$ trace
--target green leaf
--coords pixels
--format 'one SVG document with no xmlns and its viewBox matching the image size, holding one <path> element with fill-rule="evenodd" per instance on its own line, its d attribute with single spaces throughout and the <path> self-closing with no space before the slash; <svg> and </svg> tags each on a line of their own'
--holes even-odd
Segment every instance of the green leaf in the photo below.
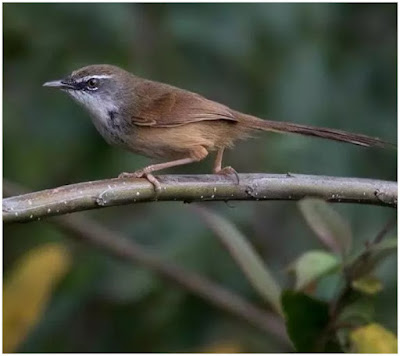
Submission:
<svg viewBox="0 0 400 356">
<path fill-rule="evenodd" d="M 322 200 L 314 198 L 307 198 L 299 201 L 299 207 L 305 219 L 311 228 L 324 245 L 325 245 L 333 251 L 344 255 L 348 253 L 351 247 L 352 241 L 352 235 L 350 226 L 348 222 L 332 208 L 329 204 Z"/>
<path fill-rule="evenodd" d="M 358 325 L 367 323 L 371 322 L 374 318 L 375 314 L 374 304 L 372 299 L 368 297 L 356 294 L 352 294 L 349 301 L 343 307 L 338 316 L 337 320 L 338 324 L 345 324 Z"/>
<path fill-rule="evenodd" d="M 328 274 L 336 270 L 340 264 L 340 262 L 337 256 L 333 254 L 323 251 L 315 250 L 317 251 L 310 251 L 305 253 L 301 256 L 292 264 L 291 268 L 294 272 L 296 276 L 296 280 L 295 289 L 302 289 L 306 287 L 311 283 Z"/>
<path fill-rule="evenodd" d="M 295 347 L 298 352 L 312 352 L 317 351 L 319 341 L 321 340 L 322 333 L 325 331 L 329 321 L 329 305 L 326 303 L 300 292 L 288 291 L 284 291 L 282 294 L 282 305 L 286 321 L 287 331 Z"/>
<path fill-rule="evenodd" d="M 397 340 L 396 335 L 382 326 L 376 323 L 372 323 L 365 326 L 358 328 L 351 332 L 350 336 L 351 348 L 351 352 L 364 353 L 397 353 Z"/>
<path fill-rule="evenodd" d="M 381 291 L 383 288 L 382 282 L 376 277 L 371 275 L 367 275 L 360 278 L 356 280 L 352 281 L 352 288 L 365 294 L 373 295 Z"/>
<path fill-rule="evenodd" d="M 280 297 L 281 291 L 280 287 L 263 261 L 242 233 L 230 222 L 224 218 L 206 209 L 197 207 L 197 209 L 202 215 L 209 226 L 219 238 L 254 288 L 277 312 L 281 314 Z"/>
</svg>

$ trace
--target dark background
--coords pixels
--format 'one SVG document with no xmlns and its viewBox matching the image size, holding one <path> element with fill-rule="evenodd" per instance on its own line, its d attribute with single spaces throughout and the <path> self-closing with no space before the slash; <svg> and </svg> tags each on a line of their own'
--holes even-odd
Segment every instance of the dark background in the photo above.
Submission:
<svg viewBox="0 0 400 356">
<path fill-rule="evenodd" d="M 197 92 L 239 110 L 263 117 L 342 129 L 381 137 L 392 142 L 397 142 L 396 71 L 397 53 L 396 4 L 24 4 L 5 4 L 3 8 L 4 44 L 4 74 L 3 119 L 4 177 L 35 191 L 77 182 L 115 177 L 121 172 L 135 170 L 149 164 L 150 160 L 108 146 L 96 131 L 86 112 L 64 94 L 41 87 L 43 82 L 59 78 L 84 65 L 99 63 L 115 64 L 146 78 L 165 82 Z M 200 351 L 212 344 L 233 343 L 238 351 L 251 352 L 279 351 L 271 338 L 145 271 L 119 262 L 87 247 L 74 244 L 74 267 L 58 287 L 40 322 L 19 350 L 35 352 Z M 262 303 L 224 249 L 188 206 L 180 203 L 152 203 L 111 208 L 84 213 L 189 269 L 205 275 L 257 303 Z M 225 155 L 225 163 L 242 172 L 297 173 L 396 180 L 396 151 L 369 149 L 316 139 L 276 134 L 261 134 L 258 139 L 239 144 Z M 207 205 L 234 222 L 249 239 L 272 269 L 281 286 L 291 286 L 285 267 L 305 250 L 320 247 L 293 202 L 235 202 Z M 46 241 L 70 241 L 67 237 L 44 222 L 4 227 L 4 267 L 5 279 L 14 261 L 29 249 Z M 358 247 L 374 237 L 393 213 L 389 208 L 339 204 L 334 207 L 350 221 Z M 396 332 L 396 261 L 393 257 L 378 270 L 386 287 L 376 300 L 377 320 Z M 209 158 L 204 162 L 179 168 L 170 172 L 209 173 L 213 161 Z M 328 282 L 325 297 L 330 299 L 332 287 Z"/>
</svg>

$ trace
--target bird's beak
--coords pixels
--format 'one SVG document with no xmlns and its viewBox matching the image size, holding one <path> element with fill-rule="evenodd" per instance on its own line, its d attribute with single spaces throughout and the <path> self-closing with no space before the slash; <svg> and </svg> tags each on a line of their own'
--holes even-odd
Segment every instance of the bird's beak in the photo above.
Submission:
<svg viewBox="0 0 400 356">
<path fill-rule="evenodd" d="M 64 80 L 55 80 L 57 81 L 52 81 L 46 82 L 42 85 L 45 87 L 50 87 L 60 89 L 75 89 L 75 86 L 70 82 L 68 82 Z"/>
</svg>

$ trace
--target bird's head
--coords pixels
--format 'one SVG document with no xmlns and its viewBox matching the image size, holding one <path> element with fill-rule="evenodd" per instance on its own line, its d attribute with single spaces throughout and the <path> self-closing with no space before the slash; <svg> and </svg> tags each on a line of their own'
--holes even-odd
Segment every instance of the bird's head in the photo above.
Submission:
<svg viewBox="0 0 400 356">
<path fill-rule="evenodd" d="M 118 67 L 110 65 L 92 65 L 84 67 L 74 71 L 66 77 L 60 80 L 50 81 L 43 84 L 42 86 L 56 88 L 66 92 L 75 100 L 81 104 L 91 112 L 96 115 L 102 115 L 109 111 L 119 107 L 121 101 L 126 94 L 126 86 L 132 77 L 130 73 Z"/>
</svg>

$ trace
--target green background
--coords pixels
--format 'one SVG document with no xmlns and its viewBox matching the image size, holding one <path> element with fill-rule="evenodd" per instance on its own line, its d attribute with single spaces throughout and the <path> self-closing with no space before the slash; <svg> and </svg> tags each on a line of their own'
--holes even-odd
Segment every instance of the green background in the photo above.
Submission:
<svg viewBox="0 0 400 356">
<path fill-rule="evenodd" d="M 391 142 L 397 142 L 396 71 L 397 51 L 396 4 L 3 4 L 4 45 L 3 138 L 4 177 L 34 190 L 84 181 L 114 177 L 124 171 L 133 171 L 150 163 L 149 159 L 108 146 L 96 131 L 86 112 L 64 94 L 41 87 L 43 82 L 59 78 L 84 65 L 99 63 L 115 64 L 143 77 L 172 84 L 204 95 L 241 111 L 267 118 L 342 129 L 380 137 Z M 74 244 L 75 260 L 73 269 L 57 289 L 41 320 L 19 351 L 46 352 L 201 351 L 206 345 L 232 340 L 247 352 L 280 351 L 273 339 L 138 267 L 133 268 L 80 244 Z M 150 248 L 154 251 L 235 291 L 256 303 L 262 303 L 224 249 L 189 206 L 179 203 L 148 203 L 81 213 L 95 219 Z M 258 139 L 240 143 L 225 155 L 225 163 L 240 172 L 296 173 L 397 180 L 396 151 L 369 149 L 316 139 L 276 134 L 260 134 Z M 292 282 L 285 269 L 301 252 L 320 246 L 302 218 L 294 202 L 233 202 L 206 204 L 235 223 L 249 239 L 272 269 L 281 285 L 288 287 Z M 4 227 L 4 269 L 5 277 L 16 259 L 29 249 L 46 241 L 70 241 L 67 237 L 43 222 Z M 393 213 L 389 208 L 354 205 L 335 205 L 336 209 L 350 220 L 358 248 L 376 235 Z M 396 258 L 391 258 L 379 271 L 386 288 L 376 299 L 377 320 L 396 332 Z M 175 173 L 209 173 L 212 165 L 212 157 L 203 162 L 169 171 Z M 322 297 L 331 298 L 334 282 L 326 283 L 319 293 Z"/>
</svg>

